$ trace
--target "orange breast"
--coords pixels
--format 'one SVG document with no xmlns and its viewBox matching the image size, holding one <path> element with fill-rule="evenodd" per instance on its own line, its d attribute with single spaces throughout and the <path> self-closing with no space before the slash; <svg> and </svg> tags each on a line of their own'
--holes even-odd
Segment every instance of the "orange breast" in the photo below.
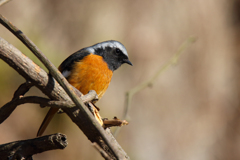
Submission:
<svg viewBox="0 0 240 160">
<path fill-rule="evenodd" d="M 71 72 L 71 74 L 68 78 L 69 83 L 82 92 L 83 94 L 87 94 L 90 90 L 95 90 L 98 95 L 99 100 L 102 97 L 109 85 L 112 77 L 113 72 L 108 68 L 107 64 L 103 59 L 101 56 L 90 54 L 84 58 L 80 61 L 75 63 Z"/>
</svg>

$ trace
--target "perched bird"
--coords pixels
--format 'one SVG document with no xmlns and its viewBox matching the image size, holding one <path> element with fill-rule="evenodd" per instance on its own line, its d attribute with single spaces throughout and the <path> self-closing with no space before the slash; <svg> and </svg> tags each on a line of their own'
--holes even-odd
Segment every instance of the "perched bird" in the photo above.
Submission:
<svg viewBox="0 0 240 160">
<path fill-rule="evenodd" d="M 85 95 L 91 90 L 95 90 L 98 96 L 98 99 L 101 99 L 109 85 L 112 77 L 113 71 L 119 68 L 122 64 L 126 63 L 132 66 L 132 64 L 129 60 L 128 55 L 126 49 L 123 44 L 117 41 L 112 40 L 108 41 L 102 42 L 89 47 L 84 48 L 74 53 L 62 62 L 58 69 L 68 81 L 69 83 Z M 42 123 L 38 131 L 37 136 L 41 136 L 50 122 L 54 115 L 58 110 L 57 108 L 50 108 L 50 109 Z"/>
</svg>

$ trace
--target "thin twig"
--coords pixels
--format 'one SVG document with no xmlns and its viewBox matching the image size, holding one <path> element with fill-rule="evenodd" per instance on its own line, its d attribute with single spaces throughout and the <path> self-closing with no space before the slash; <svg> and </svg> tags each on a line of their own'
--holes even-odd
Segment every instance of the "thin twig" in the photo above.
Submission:
<svg viewBox="0 0 240 160">
<path fill-rule="evenodd" d="M 46 98 L 35 96 L 26 96 L 28 97 L 23 97 L 15 98 L 11 101 L 7 103 L 2 107 L 0 109 L 0 123 L 1 123 L 7 118 L 6 115 L 10 115 L 13 110 L 15 110 L 12 108 L 16 108 L 19 104 L 20 105 L 27 103 L 39 104 L 41 106 L 53 107 L 58 108 L 62 108 L 60 109 L 66 108 L 70 108 L 75 107 L 75 104 L 71 101 L 65 101 L 53 100 Z M 84 103 L 88 102 L 96 98 L 96 92 L 94 91 L 90 91 L 89 93 L 81 97 Z M 22 88 L 23 87 L 19 87 L 18 92 L 20 88 Z M 11 108 L 11 111 L 9 111 L 9 108 Z M 23 85 L 24 84 L 20 85 L 23 86 Z"/>
<path fill-rule="evenodd" d="M 35 96 L 28 96 L 26 97 L 22 97 L 18 99 L 14 100 L 11 101 L 7 103 L 1 108 L 0 107 L 0 112 L 4 112 L 4 109 L 2 109 L 3 107 L 5 108 L 13 106 L 16 106 L 28 103 L 37 104 L 39 104 L 41 106 L 45 106 L 59 108 L 71 108 L 75 106 L 75 104 L 70 101 L 69 102 L 67 101 L 49 100 L 51 99 Z"/>
<path fill-rule="evenodd" d="M 170 59 L 165 65 L 161 66 L 157 72 L 149 79 L 145 81 L 138 85 L 126 92 L 125 97 L 125 105 L 123 114 L 123 118 L 121 119 L 127 119 L 128 115 L 131 105 L 132 98 L 134 95 L 147 87 L 152 86 L 152 85 L 157 78 L 170 67 L 174 65 L 178 62 L 180 56 L 190 45 L 196 41 L 196 38 L 194 37 L 189 37 L 188 39 L 183 42 L 177 51 Z M 114 133 L 115 138 L 118 134 L 121 128 L 117 128 Z"/>
<path fill-rule="evenodd" d="M 22 84 L 21 84 L 14 94 L 13 99 L 0 108 L 0 124 L 6 120 L 19 104 L 20 105 L 27 103 L 40 104 L 38 105 L 46 107 L 44 106 L 59 108 L 68 108 L 75 107 L 75 104 L 71 101 L 65 101 L 53 100 L 46 98 L 36 96 L 32 96 L 24 97 L 23 96 L 29 89 L 33 84 L 29 82 L 27 82 Z M 97 98 L 97 95 L 95 91 L 91 90 L 89 93 L 81 97 L 80 97 L 84 103 L 91 101 Z"/>
<path fill-rule="evenodd" d="M 110 120 L 106 119 L 103 120 L 104 127 L 107 128 L 115 126 L 122 127 L 120 126 L 128 125 L 128 122 L 125 120 L 121 120 L 115 117 L 114 118 Z"/>
</svg>

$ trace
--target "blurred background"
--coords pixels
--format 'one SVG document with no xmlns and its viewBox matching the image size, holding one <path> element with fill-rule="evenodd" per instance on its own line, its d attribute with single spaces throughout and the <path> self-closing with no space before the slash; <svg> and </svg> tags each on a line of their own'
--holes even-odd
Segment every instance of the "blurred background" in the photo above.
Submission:
<svg viewBox="0 0 240 160">
<path fill-rule="evenodd" d="M 155 81 L 151 88 L 146 88 L 134 96 L 128 118 L 130 125 L 122 127 L 117 138 L 119 143 L 133 160 L 213 160 L 240 159 L 240 85 L 239 81 L 240 65 L 240 0 L 217 0 L 205 1 L 197 0 L 193 1 L 187 0 L 180 1 L 154 0 L 142 1 L 138 0 L 70 0 L 66 1 L 50 0 L 13 0 L 0 7 L 0 13 L 6 17 L 24 32 L 43 52 L 57 67 L 69 55 L 82 48 L 102 41 L 114 39 L 123 43 L 127 49 L 133 66 L 124 65 L 114 73 L 112 81 L 109 88 L 97 106 L 101 109 L 100 114 L 104 117 L 112 118 L 115 116 L 122 117 L 124 108 L 124 96 L 127 91 L 153 76 L 170 58 L 187 38 L 192 35 L 197 37 L 197 41 L 188 48 L 181 56 L 176 66 L 170 68 Z M 47 152 L 33 156 L 34 160 L 56 159 L 83 160 L 98 160 L 103 159 L 79 129 L 65 114 L 57 115 L 44 134 L 60 132 L 67 135 L 69 144 L 66 149 Z M 43 109 L 35 105 L 23 105 L 18 107 L 6 121 L 0 125 L 0 144 L 7 143 L 13 141 L 34 138 L 48 108 Z M 1 106 L 10 101 L 16 88 L 25 81 L 19 74 L 0 60 L 0 88 L 1 92 L 0 101 Z M 37 63 L 42 66 L 32 53 L 15 37 L 0 24 L 0 36 L 12 44 Z M 38 89 L 32 88 L 27 95 L 35 95 L 44 96 Z"/>
</svg>

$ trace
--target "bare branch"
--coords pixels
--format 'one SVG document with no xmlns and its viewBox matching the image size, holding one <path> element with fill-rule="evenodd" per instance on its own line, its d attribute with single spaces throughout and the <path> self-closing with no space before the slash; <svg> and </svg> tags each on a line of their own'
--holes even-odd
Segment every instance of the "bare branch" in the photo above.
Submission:
<svg viewBox="0 0 240 160">
<path fill-rule="evenodd" d="M 121 120 L 116 117 L 115 116 L 112 120 L 104 119 L 103 121 L 104 127 L 109 128 L 107 127 L 119 126 L 119 127 L 124 125 L 128 125 L 128 122 L 125 120 Z"/>
<path fill-rule="evenodd" d="M 34 85 L 29 81 L 24 82 L 26 83 L 21 84 L 17 90 L 16 90 L 12 99 L 13 100 L 14 100 L 18 99 L 26 94 L 27 91 L 28 93 L 29 89 Z"/>
<path fill-rule="evenodd" d="M 0 124 L 11 115 L 12 112 L 16 109 L 17 105 L 18 104 L 14 104 L 10 105 L 7 102 L 7 104 L 0 108 Z M 18 99 L 26 93 L 32 86 L 33 85 L 29 82 L 24 82 L 26 83 L 21 84 L 14 94 L 13 99 L 12 97 L 12 101 L 14 101 Z"/>
<path fill-rule="evenodd" d="M 67 138 L 64 134 L 58 133 L 50 135 L 49 135 L 37 138 L 27 140 L 17 141 L 5 144 L 0 145 L 0 155 L 1 159 L 7 159 L 11 160 L 20 159 L 27 159 L 31 157 L 32 157 L 32 155 L 46 151 L 58 149 L 64 149 L 67 145 Z"/>
<path fill-rule="evenodd" d="M 34 96 L 22 97 L 23 95 L 21 91 L 27 91 L 26 85 L 29 85 L 28 83 L 25 83 L 21 85 L 15 93 L 14 96 L 13 100 L 7 103 L 2 107 L 0 109 L 0 124 L 6 119 L 8 118 L 13 111 L 17 106 L 22 104 L 29 103 L 39 104 L 40 106 L 44 106 L 60 108 L 68 108 L 75 107 L 75 104 L 71 101 L 67 101 L 51 100 L 51 99 Z M 82 101 L 85 103 L 93 100 L 97 98 L 97 95 L 95 91 L 90 91 L 89 93 L 81 97 Z M 31 86 L 27 86 L 29 87 Z"/>
<path fill-rule="evenodd" d="M 30 82 L 26 82 L 21 85 L 20 86 L 14 94 L 13 100 L 9 102 L 0 108 L 0 124 L 7 119 L 10 115 L 16 108 L 19 105 L 27 103 L 31 103 L 38 104 L 43 107 L 48 106 L 48 107 L 65 108 L 75 107 L 75 104 L 71 101 L 67 101 L 51 100 L 47 98 L 45 98 L 34 96 L 23 97 L 23 96 L 29 89 L 32 85 Z M 91 90 L 89 93 L 79 98 L 81 98 L 81 99 L 84 103 L 89 102 L 93 100 L 97 99 L 97 95 L 95 91 Z"/>
</svg>

